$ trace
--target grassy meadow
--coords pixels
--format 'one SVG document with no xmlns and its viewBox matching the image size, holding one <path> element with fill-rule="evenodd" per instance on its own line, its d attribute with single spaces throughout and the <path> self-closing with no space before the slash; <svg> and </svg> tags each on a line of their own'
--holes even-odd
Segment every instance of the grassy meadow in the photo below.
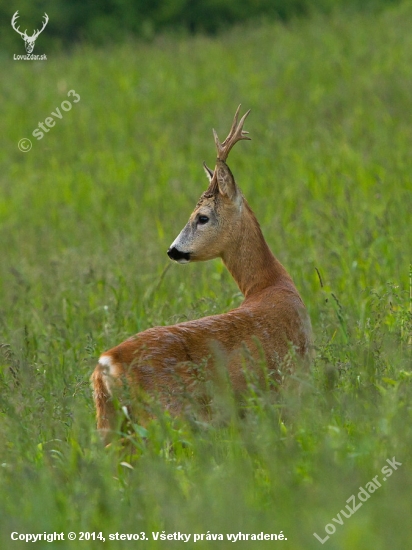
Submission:
<svg viewBox="0 0 412 550">
<path fill-rule="evenodd" d="M 13 61 L 13 51 L 0 55 L 1 82 L 0 189 L 0 548 L 26 549 L 27 542 L 11 541 L 11 534 L 65 532 L 65 540 L 53 543 L 55 548 L 178 548 L 182 542 L 154 540 L 152 533 L 191 533 L 187 548 L 224 548 L 231 545 L 225 534 L 283 533 L 287 540 L 236 542 L 245 548 L 364 550 L 404 549 L 410 545 L 412 504 L 412 282 L 412 194 L 412 4 L 407 2 L 377 14 L 338 14 L 279 24 L 239 27 L 213 38 L 164 35 L 150 43 L 134 42 L 98 49 L 86 45 L 64 54 L 48 55 L 47 62 Z M 311 314 L 317 356 L 310 372 L 297 372 L 294 388 L 281 390 L 275 405 L 252 382 L 246 398 L 247 415 L 240 421 L 234 414 L 229 424 L 195 427 L 162 413 L 144 430 L 136 425 L 136 454 L 133 458 L 101 445 L 96 430 L 89 378 L 100 352 L 151 326 L 178 322 L 235 308 L 243 298 L 219 260 L 185 266 L 171 265 L 165 252 L 186 221 L 207 182 L 200 163 L 214 164 L 213 126 L 223 140 L 238 104 L 253 109 L 245 125 L 253 140 L 238 144 L 229 158 L 234 175 L 257 216 L 270 247 L 291 274 Z M 351 496 L 378 474 L 382 486 L 342 524 L 333 521 Z M 39 141 L 31 133 L 58 107 L 62 115 Z M 102 533 L 106 540 L 69 542 L 68 532 Z M 140 542 L 108 540 L 115 533 L 146 534 Z M 394 456 L 400 464 L 384 482 L 382 469 Z M 32 150 L 21 153 L 17 145 L 21 138 L 31 138 Z M 226 540 L 206 540 L 206 534 L 222 534 Z M 40 541 L 35 548 L 51 548 L 50 542 Z M 72 108 L 64 112 L 62 101 L 70 101 Z M 39 38 L 35 53 L 43 53 Z M 194 533 L 205 537 L 194 543 Z"/>
</svg>

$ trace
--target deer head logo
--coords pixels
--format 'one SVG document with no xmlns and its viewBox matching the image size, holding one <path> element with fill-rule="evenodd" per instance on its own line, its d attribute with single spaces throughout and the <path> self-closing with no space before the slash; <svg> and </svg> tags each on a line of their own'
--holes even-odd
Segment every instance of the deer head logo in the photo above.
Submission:
<svg viewBox="0 0 412 550">
<path fill-rule="evenodd" d="M 26 34 L 27 28 L 24 33 L 19 31 L 19 27 L 15 27 L 18 17 L 18 11 L 16 11 L 11 21 L 11 24 L 14 30 L 21 35 L 25 43 L 26 52 L 29 54 L 32 53 L 35 45 L 35 42 L 40 33 L 43 31 L 47 24 L 49 19 L 46 13 L 44 15 L 44 20 L 42 28 L 39 30 L 34 31 L 33 36 L 29 36 Z"/>
</svg>

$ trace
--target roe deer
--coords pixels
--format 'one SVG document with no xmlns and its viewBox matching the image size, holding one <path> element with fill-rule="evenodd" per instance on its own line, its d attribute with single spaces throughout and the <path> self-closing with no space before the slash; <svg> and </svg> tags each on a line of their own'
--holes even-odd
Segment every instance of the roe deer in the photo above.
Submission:
<svg viewBox="0 0 412 550">
<path fill-rule="evenodd" d="M 226 161 L 230 151 L 237 141 L 249 139 L 243 125 L 249 111 L 238 121 L 239 105 L 228 137 L 221 143 L 213 130 L 217 150 L 217 159 L 214 171 L 204 166 L 210 185 L 202 195 L 188 221 L 167 252 L 170 258 L 181 264 L 190 262 L 221 258 L 245 297 L 243 303 L 233 311 L 173 325 L 149 328 L 102 354 L 92 376 L 98 429 L 105 439 L 116 427 L 116 416 L 113 398 L 126 384 L 130 391 L 130 415 L 145 395 L 157 396 L 162 406 L 175 415 L 182 411 L 181 396 L 185 391 L 189 393 L 193 390 L 193 365 L 203 364 L 208 377 L 217 369 L 215 351 L 217 346 L 235 394 L 241 394 L 247 386 L 244 369 L 246 348 L 253 359 L 259 359 L 263 352 L 268 370 L 277 372 L 292 346 L 296 355 L 305 358 L 311 355 L 311 330 L 309 318 L 301 298 L 290 276 L 268 247 L 255 216 L 236 183 Z"/>
</svg>

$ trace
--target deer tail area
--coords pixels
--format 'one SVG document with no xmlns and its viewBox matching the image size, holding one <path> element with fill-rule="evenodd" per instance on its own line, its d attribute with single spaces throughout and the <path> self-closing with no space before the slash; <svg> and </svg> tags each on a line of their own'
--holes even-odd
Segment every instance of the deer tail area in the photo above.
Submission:
<svg viewBox="0 0 412 550">
<path fill-rule="evenodd" d="M 104 441 L 108 443 L 113 435 L 113 431 L 116 427 L 116 408 L 113 399 L 113 385 L 115 384 L 112 359 L 107 355 L 102 355 L 90 379 L 92 384 L 94 401 L 96 409 L 97 427 Z"/>
</svg>

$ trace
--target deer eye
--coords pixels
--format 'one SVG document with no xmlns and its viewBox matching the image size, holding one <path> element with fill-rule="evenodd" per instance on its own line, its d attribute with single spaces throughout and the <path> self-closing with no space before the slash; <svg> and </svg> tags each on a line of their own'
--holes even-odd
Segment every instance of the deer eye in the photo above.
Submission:
<svg viewBox="0 0 412 550">
<path fill-rule="evenodd" d="M 206 224 L 209 220 L 209 217 L 208 217 L 204 215 L 200 215 L 198 218 L 198 223 L 202 225 Z"/>
</svg>

